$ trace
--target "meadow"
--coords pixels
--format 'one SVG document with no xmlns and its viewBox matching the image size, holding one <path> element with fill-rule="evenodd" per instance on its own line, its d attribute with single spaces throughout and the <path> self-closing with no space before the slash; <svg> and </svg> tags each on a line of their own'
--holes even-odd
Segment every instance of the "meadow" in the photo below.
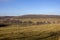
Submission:
<svg viewBox="0 0 60 40">
<path fill-rule="evenodd" d="M 22 18 L 24 19 L 18 19 L 20 20 L 20 24 L 19 22 L 18 24 L 19 20 L 16 25 L 16 22 L 13 23 L 9 25 L 3 26 L 4 25 L 0 25 L 0 40 L 60 40 L 60 19 L 58 18 L 33 18 L 35 19 L 31 18 L 24 18 L 26 19 Z M 3 22 L 0 22 L 0 24 L 3 23 Z M 6 20 L 5 22 L 7 23 Z M 21 22 L 22 20 L 22 24 Z M 14 18 L 14 20 L 15 20 L 15 19 Z M 10 23 L 10 22 L 9 21 L 9 23 Z M 4 24 L 5 24 L 6 23 L 4 23 Z"/>
</svg>

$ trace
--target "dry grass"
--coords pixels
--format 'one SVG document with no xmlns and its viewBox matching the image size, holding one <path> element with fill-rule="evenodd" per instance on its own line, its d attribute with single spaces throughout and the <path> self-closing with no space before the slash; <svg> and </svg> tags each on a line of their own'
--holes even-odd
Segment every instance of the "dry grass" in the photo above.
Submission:
<svg viewBox="0 0 60 40">
<path fill-rule="evenodd" d="M 59 40 L 59 37 L 56 35 L 60 34 L 58 33 L 60 30 L 60 25 L 58 24 L 46 24 L 44 25 L 38 25 L 26 26 L 28 27 L 24 26 L 17 25 L 13 25 L 6 27 L 1 27 L 0 30 L 0 40 Z M 57 33 L 59 34 L 56 34 Z M 55 35 L 54 36 L 54 34 L 55 34 Z"/>
</svg>

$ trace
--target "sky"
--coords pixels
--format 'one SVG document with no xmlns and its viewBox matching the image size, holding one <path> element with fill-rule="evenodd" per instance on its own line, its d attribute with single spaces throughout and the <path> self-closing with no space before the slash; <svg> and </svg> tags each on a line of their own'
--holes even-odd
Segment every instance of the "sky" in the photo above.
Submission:
<svg viewBox="0 0 60 40">
<path fill-rule="evenodd" d="M 37 15 L 41 14 L 54 15 L 60 15 L 60 0 L 0 0 L 0 16 L 17 16 L 21 15 L 34 14 L 39 14 Z"/>
</svg>

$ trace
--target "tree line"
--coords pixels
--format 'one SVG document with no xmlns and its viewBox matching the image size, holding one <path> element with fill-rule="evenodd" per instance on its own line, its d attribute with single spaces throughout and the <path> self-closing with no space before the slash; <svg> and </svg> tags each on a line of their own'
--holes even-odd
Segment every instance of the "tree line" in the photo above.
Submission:
<svg viewBox="0 0 60 40">
<path fill-rule="evenodd" d="M 46 24 L 53 24 L 60 23 L 60 21 L 36 21 L 38 22 L 30 21 L 31 20 L 27 21 L 17 20 L 8 20 L 3 22 L 7 23 L 16 24 L 28 24 L 32 25 L 36 24 L 34 25 Z"/>
<path fill-rule="evenodd" d="M 10 24 L 14 24 L 25 25 L 36 25 L 47 24 L 53 24 L 60 23 L 60 21 L 38 21 L 36 22 L 32 21 L 28 21 L 16 20 L 8 20 L 6 21 L 2 21 L 2 23 L 0 23 L 0 26 L 6 26 Z"/>
</svg>

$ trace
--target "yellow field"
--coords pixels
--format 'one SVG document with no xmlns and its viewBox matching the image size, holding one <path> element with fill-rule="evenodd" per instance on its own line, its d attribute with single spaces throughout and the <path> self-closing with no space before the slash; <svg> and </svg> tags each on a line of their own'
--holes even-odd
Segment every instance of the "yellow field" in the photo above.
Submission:
<svg viewBox="0 0 60 40">
<path fill-rule="evenodd" d="M 0 40 L 59 40 L 60 38 L 59 39 L 60 29 L 60 24 L 47 24 L 43 25 L 35 25 L 27 26 L 15 25 L 11 25 L 7 27 L 1 27 L 0 30 Z"/>
</svg>

